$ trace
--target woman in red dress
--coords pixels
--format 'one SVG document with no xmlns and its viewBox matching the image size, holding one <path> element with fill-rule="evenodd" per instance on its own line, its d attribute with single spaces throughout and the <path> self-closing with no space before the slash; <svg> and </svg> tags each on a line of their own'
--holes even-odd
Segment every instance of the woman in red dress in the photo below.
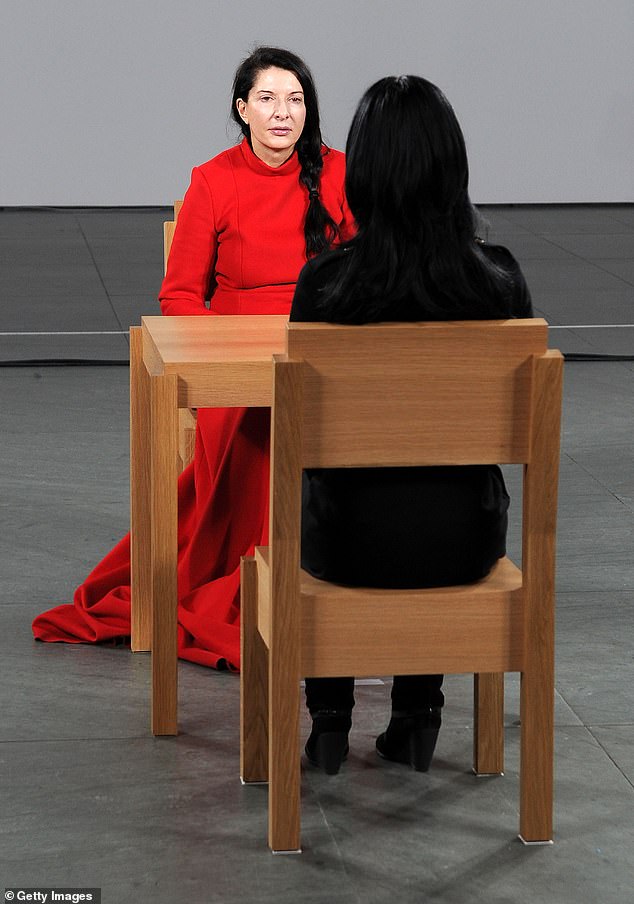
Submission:
<svg viewBox="0 0 634 904">
<path fill-rule="evenodd" d="M 322 144 L 316 90 L 309 70 L 299 58 L 283 49 L 260 47 L 239 66 L 233 83 L 232 116 L 243 132 L 242 142 L 195 169 L 177 221 L 167 272 L 158 298 L 164 315 L 289 314 L 298 273 L 308 258 L 352 236 L 355 225 L 344 198 L 344 155 Z M 180 657 L 212 667 L 239 668 L 239 558 L 266 540 L 268 521 L 269 416 L 268 409 L 199 409 L 194 463 L 182 473 L 179 483 L 178 645 Z M 61 605 L 37 617 L 32 625 L 35 637 L 43 641 L 98 642 L 130 635 L 130 564 L 129 537 L 125 537 L 99 564 L 76 591 L 73 605 Z"/>
</svg>

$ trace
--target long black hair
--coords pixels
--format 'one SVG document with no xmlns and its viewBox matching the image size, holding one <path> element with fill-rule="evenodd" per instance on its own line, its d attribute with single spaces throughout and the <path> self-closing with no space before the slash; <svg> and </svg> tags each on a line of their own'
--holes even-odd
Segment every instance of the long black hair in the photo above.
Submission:
<svg viewBox="0 0 634 904">
<path fill-rule="evenodd" d="M 328 150 L 323 148 L 320 127 L 320 120 L 317 93 L 312 75 L 307 65 L 296 55 L 286 50 L 272 47 L 261 46 L 257 48 L 241 63 L 236 72 L 232 90 L 231 114 L 247 140 L 251 142 L 249 126 L 240 117 L 236 105 L 238 98 L 246 101 L 259 73 L 273 67 L 292 72 L 297 78 L 303 90 L 306 115 L 303 131 L 296 145 L 300 169 L 299 181 L 307 190 L 309 201 L 304 227 L 307 257 L 317 254 L 330 246 L 339 233 L 337 226 L 322 203 L 319 196 L 320 178 L 323 167 L 323 154 Z"/>
<path fill-rule="evenodd" d="M 426 315 L 444 319 L 483 317 L 505 316 L 511 287 L 508 274 L 485 257 L 476 240 L 477 215 L 468 196 L 468 163 L 464 138 L 453 109 L 441 91 L 426 79 L 411 76 L 385 77 L 371 86 L 362 98 L 353 119 L 346 145 L 346 194 L 359 231 L 346 246 L 351 250 L 333 282 L 323 288 L 322 305 L 328 312 L 345 311 L 349 318 L 372 319 L 382 312 L 389 320 L 389 305 L 406 300 L 418 301 Z"/>
</svg>

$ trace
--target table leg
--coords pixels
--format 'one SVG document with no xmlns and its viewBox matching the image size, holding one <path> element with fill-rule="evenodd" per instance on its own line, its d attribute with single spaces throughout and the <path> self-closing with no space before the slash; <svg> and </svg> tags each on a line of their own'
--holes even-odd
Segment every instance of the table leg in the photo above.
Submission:
<svg viewBox="0 0 634 904">
<path fill-rule="evenodd" d="M 150 376 L 151 414 L 151 535 L 152 662 L 152 732 L 156 735 L 177 735 L 177 536 L 178 506 L 177 499 L 178 463 L 178 378 L 173 375 Z"/>
<path fill-rule="evenodd" d="M 133 652 L 150 651 L 152 626 L 151 618 L 150 565 L 150 510 L 151 504 L 150 491 L 150 441 L 151 418 L 150 377 L 143 362 L 142 339 L 142 327 L 132 327 L 130 331 L 130 543 L 131 565 L 131 648 Z"/>
</svg>

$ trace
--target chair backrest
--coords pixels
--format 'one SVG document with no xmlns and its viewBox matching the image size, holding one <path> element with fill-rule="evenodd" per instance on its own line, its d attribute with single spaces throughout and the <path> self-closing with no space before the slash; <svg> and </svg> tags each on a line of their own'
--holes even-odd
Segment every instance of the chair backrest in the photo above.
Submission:
<svg viewBox="0 0 634 904">
<path fill-rule="evenodd" d="M 286 356 L 275 356 L 272 412 L 270 542 L 276 560 L 274 571 L 299 560 L 299 525 L 301 517 L 301 472 L 304 468 L 524 463 L 524 553 L 535 563 L 543 553 L 552 558 L 555 523 L 563 360 L 560 352 L 547 349 L 547 323 L 540 318 L 522 320 L 389 324 L 354 326 L 294 323 L 288 324 Z"/>
<path fill-rule="evenodd" d="M 532 359 L 547 351 L 547 323 L 543 319 L 453 322 L 344 326 L 290 323 L 288 327 L 287 359 L 303 362 L 303 467 L 504 463 L 529 461 L 532 389 Z"/>
<path fill-rule="evenodd" d="M 166 272 L 169 255 L 178 217 L 183 201 L 181 200 L 174 201 L 174 217 L 173 221 L 166 221 L 163 223 L 164 239 L 164 272 Z"/>
</svg>

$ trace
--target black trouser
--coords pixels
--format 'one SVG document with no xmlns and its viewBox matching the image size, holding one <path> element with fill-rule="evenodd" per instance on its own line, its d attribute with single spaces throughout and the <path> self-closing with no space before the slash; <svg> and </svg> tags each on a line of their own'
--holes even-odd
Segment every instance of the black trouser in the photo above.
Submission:
<svg viewBox="0 0 634 904">
<path fill-rule="evenodd" d="M 504 554 L 509 500 L 500 469 L 496 466 L 313 470 L 304 472 L 302 491 L 302 567 L 317 578 L 344 585 L 384 588 L 422 588 L 469 583 L 485 576 L 497 559 Z M 392 694 L 393 711 L 414 711 L 426 706 L 443 706 L 442 675 L 395 676 Z M 354 678 L 306 679 L 307 706 L 311 712 L 321 709 L 350 711 L 354 705 Z"/>
<path fill-rule="evenodd" d="M 441 690 L 444 675 L 408 675 L 394 677 L 392 692 L 392 710 L 397 711 L 415 711 L 427 705 L 442 707 L 444 703 L 444 696 Z M 339 677 L 335 678 L 306 678 L 306 705 L 312 714 L 319 710 L 351 711 L 354 705 L 354 677 Z"/>
</svg>

